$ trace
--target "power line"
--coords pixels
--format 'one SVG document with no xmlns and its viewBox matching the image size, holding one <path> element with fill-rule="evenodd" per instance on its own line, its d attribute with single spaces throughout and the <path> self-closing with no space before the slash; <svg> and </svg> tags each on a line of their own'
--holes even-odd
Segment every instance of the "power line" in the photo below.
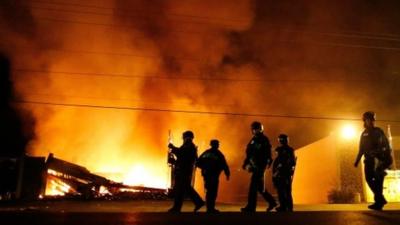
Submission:
<svg viewBox="0 0 400 225">
<path fill-rule="evenodd" d="M 63 52 L 73 54 L 81 54 L 100 55 L 107 55 L 116 56 L 127 57 L 146 58 L 162 58 L 161 56 L 153 55 L 144 55 L 129 53 L 108 52 L 98 51 L 81 50 L 65 49 L 56 49 L 52 48 L 54 49 L 43 49 L 47 51 Z M 186 61 L 203 62 L 203 60 L 196 58 L 181 57 L 177 57 L 176 60 L 182 61 Z M 22 47 L 17 49 L 29 50 L 33 50 L 31 51 L 37 50 L 32 48 L 27 48 Z"/>
<path fill-rule="evenodd" d="M 31 2 L 33 3 L 46 4 L 62 6 L 71 6 L 87 8 L 91 8 L 105 10 L 109 10 L 114 11 L 118 10 L 131 13 L 132 12 L 140 13 L 144 13 L 148 14 L 148 12 L 143 12 L 143 10 L 133 9 L 120 9 L 113 7 L 108 7 L 92 5 L 82 4 L 72 3 L 56 2 L 34 1 Z M 237 19 L 218 17 L 208 17 L 204 16 L 192 15 L 175 13 L 167 12 L 169 13 L 159 11 L 159 12 L 154 11 L 149 14 L 152 15 L 157 15 L 161 13 L 164 15 L 176 17 L 182 17 L 196 19 L 207 20 L 218 21 L 222 21 L 236 23 L 247 23 L 247 20 L 243 19 Z M 127 14 L 123 14 L 121 15 L 125 15 Z"/>
<path fill-rule="evenodd" d="M 46 17 L 35 17 L 35 19 L 48 21 L 52 22 L 65 23 L 80 24 L 85 25 L 100 26 L 116 28 L 131 28 L 135 30 L 141 31 L 143 31 L 136 27 L 138 26 L 131 25 L 125 24 L 127 25 L 121 25 L 113 23 L 101 23 L 91 22 L 72 20 L 62 19 L 58 19 Z M 208 34 L 215 33 L 220 34 L 220 32 L 212 31 L 206 31 L 208 32 L 202 31 L 196 31 L 180 30 L 174 29 L 176 30 L 168 30 L 168 32 L 173 33 L 179 33 L 184 34 L 197 35 L 206 33 Z M 140 36 L 139 37 L 143 38 L 146 36 Z"/>
<path fill-rule="evenodd" d="M 335 36 L 352 38 L 356 38 L 373 39 L 380 40 L 393 41 L 400 42 L 400 36 L 391 34 L 389 35 L 380 35 L 376 34 L 359 32 L 347 33 L 326 32 L 316 31 L 308 31 L 292 29 L 284 29 L 285 31 L 294 32 L 308 33 L 324 35 L 329 36 Z M 131 15 L 118 13 L 112 12 L 114 13 L 103 13 L 84 11 L 69 10 L 39 7 L 31 6 L 31 8 L 36 9 L 55 11 L 84 14 L 89 14 L 105 16 L 122 15 L 126 17 L 137 17 L 148 18 L 148 14 L 144 15 Z M 172 14 L 172 15 L 192 18 L 212 20 L 216 20 L 218 21 L 222 19 L 216 18 L 188 15 Z M 85 7 L 95 7 L 93 6 L 84 5 L 78 4 L 60 3 L 40 2 L 36 2 L 39 3 L 46 4 L 74 6 Z M 212 23 L 201 22 L 197 21 L 184 21 L 180 20 L 179 22 L 187 23 L 212 24 Z M 238 22 L 243 23 L 248 23 L 243 20 L 223 19 L 221 21 L 232 21 L 238 23 Z M 115 11 L 117 8 L 99 7 L 101 9 L 106 9 Z M 166 13 L 167 16 L 170 13 Z M 137 12 L 139 10 L 134 10 Z M 229 26 L 225 28 L 230 28 Z"/>
<path fill-rule="evenodd" d="M 317 34 L 327 36 L 331 36 L 353 38 L 359 38 L 380 40 L 400 42 L 400 38 L 394 38 L 399 36 L 392 35 L 390 36 L 379 35 L 375 35 L 371 36 L 371 34 L 367 35 L 360 32 L 357 32 L 353 34 L 326 32 L 310 31 L 291 29 L 284 29 L 284 31 L 289 32 L 307 33 L 312 34 Z M 56 19 L 41 17 L 37 17 L 38 19 L 51 21 L 56 22 L 64 22 L 81 24 L 92 25 L 104 26 L 123 27 L 131 27 L 137 30 L 141 30 L 131 25 L 123 25 L 99 23 L 81 21 L 77 21 Z M 44 10 L 63 12 L 71 13 L 88 14 L 104 16 L 108 16 L 119 15 L 114 13 L 102 13 L 85 11 L 81 11 L 60 9 L 49 8 L 37 7 L 32 6 L 29 8 Z M 205 33 L 200 31 L 175 30 L 174 30 L 169 31 L 173 33 L 179 33 L 194 34 Z M 208 23 L 195 21 L 183 21 L 181 20 L 177 22 L 187 23 L 191 23 L 206 24 L 212 25 L 212 23 Z M 149 18 L 146 16 L 133 15 L 129 15 L 123 14 L 124 16 L 129 17 Z M 204 18 L 199 16 L 192 16 L 198 18 Z M 229 29 L 233 27 L 228 27 L 224 27 Z M 207 31 L 208 34 L 213 32 Z M 110 8 L 106 8 L 114 10 L 116 9 Z M 55 4 L 53 3 L 45 3 L 48 4 Z M 218 25 L 218 22 L 213 25 Z M 71 5 L 69 4 L 62 4 L 65 5 Z M 387 50 L 391 48 L 385 49 Z"/>
<path fill-rule="evenodd" d="M 286 31 L 293 32 L 299 32 L 313 34 L 318 34 L 326 36 L 340 36 L 350 38 L 356 38 L 373 39 L 380 40 L 393 41 L 400 42 L 400 39 L 396 38 L 391 38 L 375 36 L 371 36 L 356 34 L 346 34 L 327 32 L 306 31 L 290 30 L 287 29 Z M 130 27 L 139 31 L 142 31 L 134 25 L 122 25 L 111 23 L 101 23 L 81 21 L 61 19 L 57 19 L 45 17 L 36 17 L 37 19 L 63 23 L 70 23 L 90 25 L 103 26 L 107 26 L 115 28 L 119 28 Z M 344 47 L 359 48 L 365 48 L 385 50 L 400 51 L 400 48 L 396 47 L 375 46 L 363 45 L 355 45 L 339 43 L 319 42 L 309 42 L 288 40 L 290 41 L 285 42 L 294 42 L 310 44 L 316 44 L 334 46 Z M 111 16 L 115 14 L 106 13 L 86 12 L 71 10 L 58 9 L 38 7 L 32 7 L 30 8 L 38 9 L 64 12 L 85 14 L 104 15 Z M 174 29 L 176 30 L 169 30 L 169 32 L 174 33 L 192 34 L 211 33 L 216 33 L 221 34 L 217 31 L 196 31 L 180 30 Z M 181 22 L 194 23 L 198 23 L 195 21 L 179 21 Z M 200 22 L 200 23 L 207 24 L 207 23 Z M 140 16 L 134 16 L 137 17 L 142 17 Z M 227 28 L 232 28 L 230 27 L 224 27 Z M 140 36 L 143 38 L 145 36 Z"/>
<path fill-rule="evenodd" d="M 387 47 L 381 46 L 363 45 L 351 44 L 333 43 L 328 43 L 320 42 L 317 44 L 321 45 L 332 46 L 344 47 L 355 48 L 363 48 L 370 49 L 385 50 L 396 51 L 400 51 L 400 47 Z M 307 43 L 306 41 L 305 43 Z"/>
<path fill-rule="evenodd" d="M 80 96 L 76 95 L 60 94 L 56 94 L 38 93 L 26 92 L 28 93 L 24 93 L 24 95 L 34 96 L 55 97 L 65 98 L 86 99 L 94 100 L 113 101 L 120 101 L 129 102 L 152 104 L 162 104 L 175 105 L 196 106 L 217 107 L 233 107 L 236 105 L 232 104 L 223 104 L 219 103 L 218 105 L 216 104 L 204 104 L 185 102 L 166 101 L 162 101 L 156 100 L 158 101 L 150 100 L 143 100 L 127 98 L 106 98 L 95 96 Z"/>
<path fill-rule="evenodd" d="M 359 38 L 372 39 L 392 41 L 400 41 L 400 35 L 392 34 L 379 34 L 368 32 L 353 31 L 341 30 L 342 33 L 321 31 L 300 30 L 296 29 L 282 29 L 285 31 L 294 32 L 311 33 L 324 35 L 335 36 L 340 36 L 352 38 Z M 89 5 L 73 3 L 55 2 L 35 1 L 31 3 L 45 4 L 49 4 L 59 6 L 72 6 L 79 7 L 111 10 L 113 11 L 117 10 L 117 8 L 97 6 L 95 5 Z M 168 15 L 180 17 L 194 18 L 198 19 L 227 21 L 239 23 L 247 23 L 244 19 L 240 20 L 241 19 L 222 18 L 210 17 L 172 13 L 168 13 L 162 12 L 163 14 Z M 38 9 L 69 12 L 78 13 L 94 14 L 103 15 L 115 15 L 116 13 L 111 14 L 103 13 L 91 12 L 85 11 L 87 12 L 59 9 L 34 7 Z M 80 21 L 76 21 L 76 23 L 85 24 L 107 26 L 117 26 L 114 24 L 104 24 Z M 61 22 L 63 20 L 57 20 L 49 18 L 40 18 L 45 20 Z M 135 10 L 132 9 L 129 11 L 140 12 L 140 10 Z M 182 21 L 188 23 L 192 22 L 196 23 L 196 21 Z M 122 14 L 129 17 L 133 15 Z M 73 21 L 68 21 L 64 20 L 64 22 L 71 22 Z M 276 25 L 268 25 L 271 26 L 278 26 Z M 179 32 L 186 32 L 184 31 L 176 31 Z M 193 33 L 199 33 L 197 32 L 190 32 Z M 122 11 L 128 11 L 127 9 Z M 146 12 L 141 12 L 144 13 L 149 14 Z M 134 17 L 140 17 L 139 15 Z M 207 24 L 203 22 L 199 23 Z M 307 28 L 306 26 L 302 29 Z"/>
<path fill-rule="evenodd" d="M 145 75 L 132 75 L 116 73 L 97 73 L 71 72 L 61 71 L 41 70 L 25 69 L 19 68 L 21 69 L 13 69 L 13 71 L 27 73 L 34 73 L 55 74 L 76 75 L 80 76 L 99 77 L 111 77 L 129 79 L 148 79 L 171 80 L 183 80 L 206 81 L 210 81 L 233 82 L 253 82 L 257 83 L 259 82 L 282 83 L 330 83 L 353 82 L 369 82 L 373 83 L 384 82 L 397 82 L 398 80 L 394 79 L 390 80 L 376 79 L 331 79 L 332 80 L 326 79 L 254 79 L 220 78 L 207 77 L 183 76 L 179 76 Z"/>
<path fill-rule="evenodd" d="M 378 46 L 360 45 L 348 44 L 316 41 L 289 40 L 280 40 L 277 42 L 295 43 L 312 44 L 316 45 L 331 46 L 343 47 L 358 48 L 362 48 L 382 50 L 396 51 L 400 51 L 400 47 L 392 47 Z M 122 25 L 102 23 L 87 22 L 72 20 L 58 19 L 43 17 L 35 17 L 36 19 L 48 21 L 52 22 L 65 23 L 81 24 L 88 25 L 103 26 L 117 28 L 131 27 L 137 30 L 140 30 L 134 26 L 130 25 Z M 216 33 L 220 34 L 220 32 L 214 31 L 207 32 L 203 31 L 196 31 L 174 30 L 169 30 L 169 32 L 174 33 L 191 34 L 195 35 L 204 34 Z M 142 39 L 145 36 L 141 36 Z"/>
<path fill-rule="evenodd" d="M 98 105 L 86 104 L 64 103 L 38 101 L 22 100 L 18 100 L 13 103 L 24 104 L 29 104 L 51 106 L 71 107 L 84 108 L 106 109 L 115 110 L 119 110 L 142 111 L 146 111 L 168 113 L 174 113 L 197 114 L 204 115 L 227 116 L 250 117 L 278 118 L 295 119 L 322 120 L 341 121 L 360 121 L 360 119 L 358 118 L 330 117 L 301 116 L 289 115 L 270 114 L 252 113 L 228 112 L 205 111 L 189 110 L 164 109 L 158 108 L 131 107 L 125 106 L 114 106 Z M 381 122 L 400 123 L 400 120 L 377 120 Z"/>
<path fill-rule="evenodd" d="M 152 58 L 157 59 L 161 59 L 162 57 L 154 55 L 145 55 L 126 53 L 103 52 L 97 51 L 78 50 L 66 49 L 46 49 L 46 51 L 64 52 L 70 54 L 78 54 L 101 55 L 108 55 L 125 57 L 129 57 L 146 58 L 150 59 Z M 104 76 L 127 77 L 125 78 L 136 77 L 140 78 L 143 77 L 150 77 L 148 76 L 135 76 L 123 74 L 115 74 L 93 73 L 66 72 L 54 71 L 47 71 L 31 69 L 15 69 L 15 71 L 20 72 L 29 72 L 40 73 L 38 72 L 49 73 L 51 72 L 56 73 L 70 73 L 86 75 L 100 76 Z M 345 81 L 364 82 L 388 82 L 397 81 L 397 79 L 387 80 L 378 79 L 374 80 L 368 79 L 369 80 L 363 79 L 345 79 L 340 80 L 323 80 L 329 82 L 341 82 Z M 181 61 L 198 62 L 203 63 L 207 60 L 203 60 L 194 58 L 186 58 L 178 57 L 174 59 Z M 378 71 L 361 71 L 345 69 L 343 71 L 347 72 L 351 72 L 369 74 L 382 74 Z M 20 52 L 21 49 L 29 51 L 34 51 L 37 49 L 31 48 L 27 48 L 21 47 L 23 48 L 17 48 Z M 319 80 L 300 80 L 306 82 L 322 82 Z M 249 80 L 245 78 L 245 81 L 253 82 L 257 82 L 260 80 L 256 79 Z M 398 72 L 392 71 L 385 74 L 392 75 L 396 75 Z M 286 80 L 292 82 L 296 82 L 296 80 Z M 155 78 L 162 77 L 164 76 L 153 76 Z M 196 78 L 195 76 L 190 78 Z M 332 66 L 327 66 L 330 68 Z"/>
<path fill-rule="evenodd" d="M 379 34 L 368 32 L 352 31 L 342 30 L 341 33 L 317 31 L 307 31 L 309 32 L 337 36 L 344 35 L 342 36 L 364 37 L 373 39 L 376 38 L 384 40 L 392 40 L 399 41 L 400 35 L 394 34 Z M 150 13 L 156 15 L 160 13 L 167 15 L 179 17 L 193 18 L 198 19 L 216 21 L 223 21 L 237 23 L 248 23 L 247 19 L 239 19 L 212 17 L 194 15 L 182 14 L 166 12 L 154 12 Z M 119 9 L 118 8 L 83 4 L 72 3 L 58 2 L 34 1 L 31 3 L 47 4 L 59 6 L 73 6 L 78 7 L 100 9 L 105 10 L 109 10 L 113 11 L 113 14 L 119 14 L 114 12 Z M 121 11 L 130 12 L 136 12 L 144 13 L 148 14 L 148 12 L 144 12 L 140 10 L 134 9 L 124 9 Z M 127 15 L 126 13 L 122 15 Z"/>
<path fill-rule="evenodd" d="M 61 9 L 49 8 L 32 6 L 31 5 L 30 9 L 44 10 L 56 12 L 72 13 L 79 14 L 93 15 L 100 16 L 111 16 L 120 15 L 121 17 L 132 18 L 137 18 L 150 19 L 149 15 L 131 15 L 116 13 L 104 13 L 96 12 L 84 11 L 65 9 Z M 190 21 L 178 20 L 170 19 L 166 19 L 166 21 L 184 23 L 198 24 L 209 25 L 222 25 L 227 28 L 233 27 L 226 24 L 224 24 L 215 22 L 211 22 L 193 21 L 195 20 Z"/>
<path fill-rule="evenodd" d="M 85 50 L 63 49 L 57 49 L 51 48 L 53 49 L 44 49 L 41 51 L 45 51 L 64 52 L 70 54 L 79 54 L 100 55 L 109 55 L 113 56 L 130 57 L 145 58 L 162 59 L 162 57 L 161 56 L 153 55 L 144 55 L 128 53 L 119 53 L 111 52 L 93 51 Z M 176 57 L 175 60 L 181 61 L 202 62 L 206 62 L 206 60 L 203 60 L 199 58 Z M 35 51 L 37 50 L 33 48 L 29 48 L 21 47 L 16 49 L 23 50 L 31 51 Z M 373 71 L 356 71 L 354 72 L 365 73 L 369 74 L 373 73 L 379 73 L 381 72 Z M 334 46 L 339 44 L 332 43 L 330 44 L 325 44 Z M 392 71 L 394 72 L 390 72 L 387 74 L 397 74 L 397 72 Z M 350 70 L 344 70 L 347 71 L 353 72 L 355 71 Z"/>
</svg>

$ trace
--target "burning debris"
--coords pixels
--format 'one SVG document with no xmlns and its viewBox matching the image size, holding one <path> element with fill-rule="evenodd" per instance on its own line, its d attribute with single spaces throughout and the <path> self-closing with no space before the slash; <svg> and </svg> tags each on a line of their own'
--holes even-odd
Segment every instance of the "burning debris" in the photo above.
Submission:
<svg viewBox="0 0 400 225">
<path fill-rule="evenodd" d="M 46 161 L 42 158 L 26 156 L 20 159 L 1 160 L 0 165 L 8 169 L 8 174 L 2 174 L 1 180 L 6 181 L 12 181 L 14 177 L 10 178 L 14 173 L 15 179 L 17 184 L 9 184 L 7 189 L 2 189 L 0 195 L 0 200 L 21 199 L 63 199 L 67 198 L 90 199 L 111 199 L 115 200 L 122 199 L 165 199 L 167 196 L 167 190 L 163 189 L 140 186 L 132 186 L 110 180 L 106 178 L 92 173 L 84 167 L 56 158 L 51 152 Z"/>
</svg>

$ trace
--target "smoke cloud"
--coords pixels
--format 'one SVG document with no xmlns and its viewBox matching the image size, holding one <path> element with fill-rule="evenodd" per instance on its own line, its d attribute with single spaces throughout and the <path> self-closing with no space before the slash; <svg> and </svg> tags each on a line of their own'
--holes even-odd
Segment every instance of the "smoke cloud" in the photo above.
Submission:
<svg viewBox="0 0 400 225">
<path fill-rule="evenodd" d="M 48 2 L 7 0 L 0 4 L 1 20 L 0 50 L 8 54 L 12 65 L 12 83 L 19 98 L 30 101 L 108 106 L 199 111 L 236 112 L 259 114 L 358 118 L 365 110 L 376 110 L 379 118 L 397 120 L 400 107 L 396 100 L 399 90 L 397 80 L 400 62 L 399 5 L 397 1 L 345 1 L 341 3 L 329 1 L 271 1 L 267 0 L 209 1 L 126 0 L 54 1 Z M 250 138 L 249 124 L 255 119 L 263 122 L 267 133 L 275 146 L 278 133 L 288 133 L 294 147 L 300 147 L 324 137 L 341 125 L 339 121 L 251 117 L 127 110 L 23 104 L 23 108 L 32 113 L 36 121 L 35 136 L 29 143 L 28 151 L 39 156 L 51 152 L 60 157 L 88 167 L 92 171 L 123 179 L 130 173 L 134 174 L 137 165 L 143 166 L 150 177 L 156 177 L 156 186 L 167 181 L 166 150 L 169 129 L 171 130 L 175 144 L 179 145 L 181 132 L 190 129 L 195 132 L 195 141 L 201 152 L 208 148 L 209 139 L 217 138 L 234 171 L 238 169 L 242 161 L 245 146 Z M 237 193 L 245 193 L 247 188 L 242 180 L 246 180 L 245 174 L 237 172 L 232 182 L 238 184 L 222 198 L 232 200 Z M 398 132 L 400 127 L 392 124 L 393 133 Z M 229 189 L 224 182 L 221 189 Z"/>
</svg>

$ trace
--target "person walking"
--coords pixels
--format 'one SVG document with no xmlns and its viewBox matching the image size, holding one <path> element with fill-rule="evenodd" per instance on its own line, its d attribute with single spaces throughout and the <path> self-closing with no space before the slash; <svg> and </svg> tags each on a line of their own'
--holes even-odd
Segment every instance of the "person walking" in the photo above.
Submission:
<svg viewBox="0 0 400 225">
<path fill-rule="evenodd" d="M 183 140 L 183 144 L 179 148 L 174 146 L 171 142 L 168 146 L 171 150 L 171 153 L 175 155 L 176 159 L 174 167 L 174 176 L 175 180 L 173 190 L 174 188 L 174 203 L 172 207 L 167 212 L 180 212 L 183 204 L 184 197 L 187 195 L 189 196 L 195 205 L 194 212 L 197 212 L 201 207 L 205 205 L 204 201 L 192 186 L 191 182 L 192 180 L 194 166 L 197 159 L 197 147 L 193 144 L 194 135 L 192 131 L 185 131 L 182 136 Z"/>
<path fill-rule="evenodd" d="M 242 168 L 247 171 L 251 173 L 250 186 L 249 185 L 248 200 L 247 205 L 240 210 L 243 212 L 256 212 L 257 196 L 257 192 L 261 194 L 262 196 L 269 204 L 267 211 L 270 211 L 275 208 L 277 204 L 275 200 L 271 194 L 266 190 L 264 182 L 264 178 L 265 170 L 269 168 L 272 162 L 271 153 L 271 147 L 272 147 L 268 138 L 263 132 L 263 126 L 260 122 L 256 121 L 251 124 L 251 129 L 253 136 L 247 146 L 246 151 L 246 156 Z"/>
<path fill-rule="evenodd" d="M 218 192 L 219 180 L 219 176 L 223 170 L 228 181 L 230 176 L 230 171 L 227 163 L 225 158 L 223 154 L 219 149 L 219 141 L 214 139 L 210 141 L 211 148 L 202 153 L 198 159 L 197 165 L 201 170 L 202 175 L 204 180 L 204 184 L 206 192 L 206 200 L 207 212 L 212 213 L 216 213 L 220 211 L 215 208 L 215 204 Z"/>
<path fill-rule="evenodd" d="M 362 156 L 364 156 L 364 170 L 366 182 L 371 190 L 374 194 L 374 203 L 368 206 L 369 209 L 376 210 L 382 210 L 384 206 L 387 202 L 383 194 L 383 185 L 386 174 L 385 170 L 389 168 L 393 161 L 391 154 L 391 149 L 389 142 L 382 129 L 375 126 L 376 114 L 371 111 L 363 113 L 364 130 L 361 135 L 360 140 L 359 151 L 355 161 L 354 166 L 357 167 Z"/>
<path fill-rule="evenodd" d="M 289 212 L 293 211 L 292 185 L 292 180 L 296 163 L 296 160 L 293 148 L 289 146 L 289 137 L 285 134 L 280 134 L 278 138 L 280 145 L 274 150 L 277 152 L 277 156 L 273 163 L 272 169 L 273 173 L 273 183 L 277 190 L 280 205 L 275 209 L 279 212 L 287 211 Z"/>
</svg>

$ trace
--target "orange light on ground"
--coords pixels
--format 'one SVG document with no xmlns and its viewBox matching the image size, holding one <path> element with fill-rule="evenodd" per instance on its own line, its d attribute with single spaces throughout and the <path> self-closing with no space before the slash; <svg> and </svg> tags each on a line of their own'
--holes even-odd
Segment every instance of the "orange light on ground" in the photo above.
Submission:
<svg viewBox="0 0 400 225">
<path fill-rule="evenodd" d="M 357 132 L 355 127 L 349 124 L 342 127 L 341 132 L 341 137 L 347 140 L 348 140 L 352 139 L 356 137 Z"/>
</svg>

